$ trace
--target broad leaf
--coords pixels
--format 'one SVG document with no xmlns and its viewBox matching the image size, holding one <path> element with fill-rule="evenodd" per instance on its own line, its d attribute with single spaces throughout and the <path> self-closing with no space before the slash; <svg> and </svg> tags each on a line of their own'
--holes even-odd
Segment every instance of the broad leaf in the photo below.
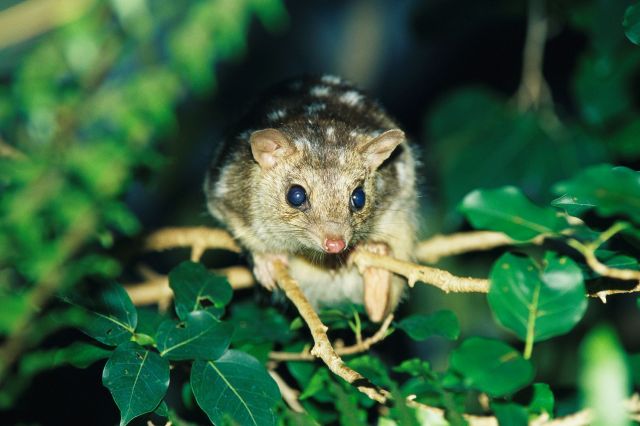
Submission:
<svg viewBox="0 0 640 426">
<path fill-rule="evenodd" d="M 530 383 L 533 378 L 533 368 L 530 362 L 524 359 L 515 349 L 500 341 L 476 337 L 465 340 L 453 353 L 451 359 L 451 367 L 463 375 L 466 385 L 495 397 L 507 395 L 512 393 Z"/>
<path fill-rule="evenodd" d="M 504 254 L 493 266 L 490 276 L 491 283 L 488 298 L 494 316 L 501 325 L 511 330 L 519 337 L 525 341 L 529 335 L 535 342 L 569 332 L 583 316 L 587 306 L 587 302 L 581 269 L 568 257 L 559 257 L 554 253 L 548 252 L 545 257 L 544 265 L 540 267 L 529 258 L 508 253 Z"/>
<path fill-rule="evenodd" d="M 137 325 L 137 311 L 128 295 L 122 286 L 114 282 L 110 282 L 99 285 L 95 285 L 90 288 L 84 288 L 89 293 L 83 294 L 75 294 L 65 299 L 79 306 L 89 312 L 90 318 L 80 326 L 81 330 L 90 336 L 104 344 L 116 346 L 130 340 Z"/>
<path fill-rule="evenodd" d="M 570 197 L 574 203 L 585 206 L 593 205 L 598 214 L 605 216 L 623 215 L 640 224 L 640 173 L 624 167 L 613 167 L 609 165 L 599 165 L 585 170 L 570 180 L 559 183 L 554 186 L 553 191 L 561 197 L 552 203 L 562 208 L 562 200 Z"/>
<path fill-rule="evenodd" d="M 197 402 L 214 424 L 221 425 L 227 419 L 242 425 L 266 426 L 275 425 L 276 419 L 273 407 L 280 398 L 280 394 L 277 386 L 265 369 L 252 357 L 239 351 L 229 350 L 218 361 L 205 361 L 199 360 L 194 362 L 191 371 L 191 386 Z"/>
<path fill-rule="evenodd" d="M 533 396 L 528 408 L 529 413 L 539 414 L 548 413 L 551 417 L 553 414 L 555 399 L 549 385 L 544 383 L 533 383 Z"/>
<path fill-rule="evenodd" d="M 164 321 L 159 327 L 156 337 L 157 345 L 161 356 L 170 360 L 190 360 L 197 359 L 214 360 L 219 358 L 227 349 L 230 344 L 233 328 L 230 324 L 222 322 L 206 311 L 197 311 L 188 313 L 183 321 L 178 322 L 171 320 Z"/>
<path fill-rule="evenodd" d="M 421 360 L 417 358 L 412 358 L 404 361 L 399 365 L 393 368 L 393 371 L 408 374 L 415 377 L 425 376 L 429 376 L 433 375 L 429 362 Z"/>
<path fill-rule="evenodd" d="M 49 350 L 32 352 L 23 356 L 20 362 L 20 374 L 29 375 L 37 374 L 37 372 L 66 365 L 71 365 L 77 368 L 85 368 L 97 361 L 109 357 L 112 351 L 103 348 L 95 345 L 82 342 L 76 342 L 66 347 Z"/>
<path fill-rule="evenodd" d="M 406 318 L 397 323 L 397 327 L 407 333 L 413 339 L 419 341 L 424 340 L 432 336 L 440 336 L 451 340 L 455 340 L 459 337 L 460 331 L 458 319 L 452 311 L 442 310 L 429 315 L 416 314 Z"/>
<path fill-rule="evenodd" d="M 491 407 L 497 417 L 499 425 L 520 426 L 527 426 L 529 423 L 527 410 L 521 405 L 513 403 L 492 403 Z"/>
<path fill-rule="evenodd" d="M 130 342 L 119 346 L 113 353 L 104 367 L 102 379 L 104 386 L 108 388 L 121 413 L 120 425 L 124 426 L 136 417 L 155 410 L 165 395 L 169 384 L 169 363 L 154 352 L 146 349 L 134 343 Z"/>
<path fill-rule="evenodd" d="M 175 310 L 180 319 L 184 320 L 189 312 L 206 309 L 207 307 L 212 306 L 219 309 L 223 307 L 231 300 L 232 294 L 232 290 L 225 277 L 219 276 L 210 272 L 201 264 L 188 261 L 182 263 L 172 270 L 169 275 L 169 284 L 175 295 Z"/>
<path fill-rule="evenodd" d="M 640 4 L 635 4 L 628 7 L 625 13 L 623 21 L 623 25 L 625 32 L 626 37 L 633 43 L 640 46 Z"/>
<path fill-rule="evenodd" d="M 515 187 L 509 186 L 492 190 L 476 190 L 468 194 L 461 204 L 460 209 L 473 225 L 477 228 L 503 232 L 515 240 L 523 241 L 531 239 L 541 234 L 556 234 L 568 226 L 566 220 L 558 216 L 552 208 L 541 208 L 532 203 Z"/>
<path fill-rule="evenodd" d="M 230 307 L 231 315 L 229 320 L 234 326 L 233 342 L 270 342 L 285 343 L 290 341 L 293 336 L 289 327 L 289 321 L 273 307 L 267 307 L 259 306 L 254 303 L 244 303 L 238 304 L 234 302 Z"/>
</svg>

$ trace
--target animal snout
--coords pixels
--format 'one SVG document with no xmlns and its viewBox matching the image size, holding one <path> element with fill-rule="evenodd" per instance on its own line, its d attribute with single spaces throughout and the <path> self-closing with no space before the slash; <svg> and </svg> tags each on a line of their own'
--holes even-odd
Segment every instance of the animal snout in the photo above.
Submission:
<svg viewBox="0 0 640 426">
<path fill-rule="evenodd" d="M 342 252 L 346 248 L 346 243 L 342 237 L 328 236 L 324 241 L 323 247 L 326 253 L 335 254 Z"/>
</svg>

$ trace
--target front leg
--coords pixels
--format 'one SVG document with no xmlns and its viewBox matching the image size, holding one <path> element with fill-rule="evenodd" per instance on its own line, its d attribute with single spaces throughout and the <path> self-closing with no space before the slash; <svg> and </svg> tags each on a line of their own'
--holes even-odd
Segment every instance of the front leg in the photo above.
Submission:
<svg viewBox="0 0 640 426">
<path fill-rule="evenodd" d="M 276 285 L 274 263 L 277 260 L 281 261 L 286 265 L 288 265 L 288 257 L 283 254 L 277 254 L 262 253 L 258 254 L 253 254 L 253 272 L 256 279 L 260 284 L 270 291 L 276 290 Z"/>
<path fill-rule="evenodd" d="M 390 271 L 380 268 L 368 267 L 362 272 L 363 280 L 363 285 L 364 303 L 365 309 L 372 322 L 381 322 L 391 306 L 392 290 L 392 275 Z M 368 242 L 361 245 L 363 249 L 375 254 L 384 255 L 389 255 L 391 251 L 389 247 L 386 243 L 372 242 Z"/>
</svg>

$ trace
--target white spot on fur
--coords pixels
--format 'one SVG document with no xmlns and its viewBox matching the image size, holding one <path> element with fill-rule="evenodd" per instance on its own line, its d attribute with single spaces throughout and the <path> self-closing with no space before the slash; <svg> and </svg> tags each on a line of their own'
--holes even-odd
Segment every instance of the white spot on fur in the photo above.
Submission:
<svg viewBox="0 0 640 426">
<path fill-rule="evenodd" d="M 326 104 L 321 102 L 317 102 L 309 105 L 306 105 L 304 108 L 306 114 L 313 114 L 317 113 L 326 109 Z"/>
<path fill-rule="evenodd" d="M 360 104 L 364 98 L 362 94 L 361 94 L 356 91 L 351 90 L 344 93 L 339 97 L 339 101 L 346 104 L 350 106 L 356 106 Z"/>
<path fill-rule="evenodd" d="M 328 84 L 335 85 L 339 85 L 342 81 L 340 77 L 333 75 L 323 75 L 321 79 L 322 82 Z"/>
<path fill-rule="evenodd" d="M 294 143 L 297 149 L 310 149 L 310 144 L 309 140 L 303 137 L 299 138 L 295 138 Z"/>
<path fill-rule="evenodd" d="M 356 130 L 352 130 L 349 134 L 350 137 L 352 138 L 356 138 L 359 134 Z"/>
<path fill-rule="evenodd" d="M 310 94 L 315 97 L 326 97 L 329 95 L 330 89 L 328 86 L 315 86 L 310 90 Z"/>
<path fill-rule="evenodd" d="M 329 126 L 326 130 L 326 134 L 327 138 L 333 139 L 335 133 L 335 129 L 333 127 Z"/>
<path fill-rule="evenodd" d="M 286 110 L 282 109 L 277 109 L 279 110 L 275 110 L 268 113 L 267 118 L 271 121 L 277 121 L 286 117 L 287 113 Z"/>
</svg>

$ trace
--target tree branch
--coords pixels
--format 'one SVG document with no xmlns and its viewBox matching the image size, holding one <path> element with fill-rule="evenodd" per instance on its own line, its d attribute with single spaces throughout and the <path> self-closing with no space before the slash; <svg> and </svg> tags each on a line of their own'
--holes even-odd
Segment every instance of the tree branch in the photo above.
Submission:
<svg viewBox="0 0 640 426">
<path fill-rule="evenodd" d="M 356 250 L 351 256 L 350 261 L 357 265 L 360 271 L 367 267 L 376 267 L 386 269 L 404 277 L 408 280 L 408 284 L 411 288 L 418 281 L 435 286 L 446 292 L 454 292 L 459 293 L 472 292 L 487 293 L 489 290 L 489 280 L 466 277 L 459 277 L 441 269 L 419 265 L 409 262 L 400 260 L 387 256 L 378 255 L 362 250 Z"/>
<path fill-rule="evenodd" d="M 388 330 L 394 317 L 392 313 L 386 317 L 381 326 L 374 335 L 359 342 L 353 345 L 349 346 L 335 348 L 336 354 L 340 356 L 351 355 L 367 351 L 375 344 L 378 343 L 386 338 Z M 311 361 L 317 358 L 307 349 L 299 353 L 287 352 L 280 352 L 274 351 L 269 354 L 269 358 L 274 361 Z"/>
</svg>

